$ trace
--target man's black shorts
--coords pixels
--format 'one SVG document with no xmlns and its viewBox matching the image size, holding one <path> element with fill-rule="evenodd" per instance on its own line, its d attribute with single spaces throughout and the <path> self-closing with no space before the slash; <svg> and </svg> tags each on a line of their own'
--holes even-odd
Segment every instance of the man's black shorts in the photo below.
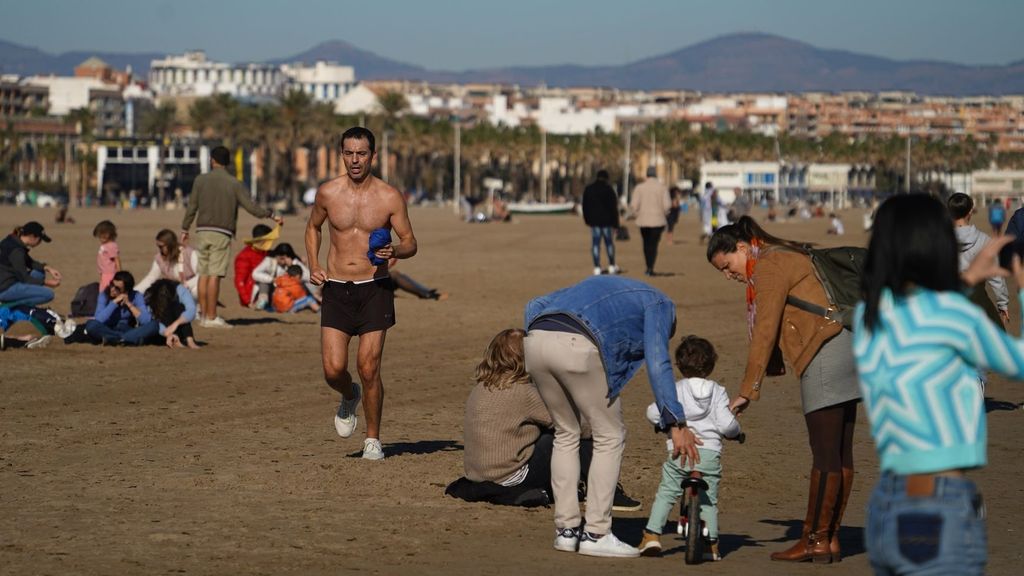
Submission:
<svg viewBox="0 0 1024 576">
<path fill-rule="evenodd" d="M 394 293 L 388 287 L 391 281 L 387 278 L 379 278 L 367 283 L 357 283 L 329 280 L 325 282 L 322 295 L 321 326 L 336 329 L 351 336 L 388 329 L 395 324 Z"/>
</svg>

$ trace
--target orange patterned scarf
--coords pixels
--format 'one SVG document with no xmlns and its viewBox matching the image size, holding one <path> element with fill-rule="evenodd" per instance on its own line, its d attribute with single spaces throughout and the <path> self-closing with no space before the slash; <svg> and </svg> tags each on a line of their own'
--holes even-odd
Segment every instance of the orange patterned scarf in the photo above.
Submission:
<svg viewBox="0 0 1024 576">
<path fill-rule="evenodd" d="M 753 238 L 750 243 L 751 251 L 746 260 L 746 279 L 747 283 L 746 292 L 748 328 L 748 337 L 752 342 L 754 322 L 756 317 L 756 293 L 753 278 L 754 270 L 758 260 L 761 248 L 763 244 L 761 240 L 757 238 Z"/>
</svg>

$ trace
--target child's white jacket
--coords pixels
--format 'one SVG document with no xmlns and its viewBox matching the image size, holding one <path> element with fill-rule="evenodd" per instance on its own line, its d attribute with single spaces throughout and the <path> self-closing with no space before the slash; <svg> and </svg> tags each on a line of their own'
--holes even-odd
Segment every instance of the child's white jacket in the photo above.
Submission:
<svg viewBox="0 0 1024 576">
<path fill-rule="evenodd" d="M 700 448 L 721 452 L 722 448 L 721 438 L 735 438 L 741 431 L 739 423 L 728 407 L 729 399 L 725 388 L 714 381 L 702 378 L 685 378 L 676 382 L 677 396 L 683 407 L 687 425 L 703 443 Z M 647 407 L 646 416 L 653 425 L 660 425 L 660 415 L 655 402 Z"/>
</svg>

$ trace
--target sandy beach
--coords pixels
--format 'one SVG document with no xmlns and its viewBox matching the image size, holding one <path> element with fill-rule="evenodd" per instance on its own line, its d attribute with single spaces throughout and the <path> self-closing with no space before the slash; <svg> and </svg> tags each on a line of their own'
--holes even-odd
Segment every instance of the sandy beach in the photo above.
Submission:
<svg viewBox="0 0 1024 576">
<path fill-rule="evenodd" d="M 10 350 L 0 354 L 0 574 L 338 574 L 645 574 L 699 571 L 710 574 L 869 574 L 862 534 L 866 499 L 879 471 L 865 416 L 860 412 L 854 449 L 858 472 L 841 536 L 845 560 L 831 567 L 772 563 L 767 556 L 797 538 L 805 510 L 810 457 L 795 376 L 767 380 L 760 399 L 740 418 L 749 440 L 725 447 L 720 510 L 722 563 L 684 566 L 682 541 L 672 533 L 663 537 L 664 557 L 630 560 L 594 559 L 552 550 L 552 511 L 467 503 L 444 496 L 445 485 L 462 475 L 462 419 L 474 368 L 491 336 L 503 328 L 521 326 L 524 303 L 533 297 L 584 279 L 591 271 L 589 231 L 576 216 L 519 217 L 512 223 L 464 224 L 447 208 L 412 208 L 409 213 L 421 248 L 398 268 L 424 284 L 452 293 L 441 303 L 400 294 L 396 300 L 397 326 L 388 332 L 383 363 L 386 396 L 382 435 L 387 460 L 372 463 L 359 458 L 364 423 L 351 439 L 338 438 L 331 423 L 338 401 L 321 376 L 318 316 L 258 313 L 240 307 L 230 276 L 221 288 L 222 315 L 237 325 L 233 330 L 196 329 L 202 351 L 54 344 L 42 350 Z M 696 333 L 715 343 L 721 359 L 713 376 L 735 394 L 745 363 L 747 344 L 743 286 L 726 280 L 706 262 L 694 212 L 683 214 L 673 242 L 662 242 L 657 269 L 669 275 L 649 279 L 676 301 L 680 335 Z M 179 229 L 182 211 L 74 209 L 75 224 L 53 224 L 54 210 L 0 207 L 0 232 L 37 219 L 54 239 L 31 252 L 65 274 L 52 308 L 66 314 L 76 287 L 98 279 L 92 227 L 103 218 L 116 222 L 124 267 L 141 279 L 151 264 L 158 229 Z M 989 384 L 989 467 L 972 473 L 988 504 L 989 574 L 1019 574 L 1024 464 L 1017 438 L 1024 420 L 1022 384 L 994 377 Z M 643 370 L 622 393 L 629 433 L 620 481 L 629 494 L 645 503 L 642 512 L 617 515 L 613 527 L 622 540 L 637 544 L 659 481 L 665 442 L 647 426 L 643 410 L 653 398 Z M 777 235 L 829 245 L 865 245 L 860 210 L 843 212 L 847 236 L 826 236 L 827 218 L 767 225 Z M 640 234 L 631 223 L 632 241 L 617 243 L 620 265 L 629 277 L 644 278 Z M 287 218 L 281 237 L 303 255 L 304 216 Z M 257 221 L 245 213 L 238 221 L 241 239 Z"/>
</svg>

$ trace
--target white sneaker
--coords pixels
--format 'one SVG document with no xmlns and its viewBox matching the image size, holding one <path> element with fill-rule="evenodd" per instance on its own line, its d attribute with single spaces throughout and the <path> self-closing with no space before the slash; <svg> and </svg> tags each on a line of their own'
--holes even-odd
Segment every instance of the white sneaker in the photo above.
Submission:
<svg viewBox="0 0 1024 576">
<path fill-rule="evenodd" d="M 599 276 L 603 274 L 602 268 L 598 267 L 595 267 L 593 273 L 594 276 Z"/>
<path fill-rule="evenodd" d="M 348 400 L 343 397 L 334 419 L 335 428 L 339 436 L 346 438 L 351 436 L 357 425 L 357 418 L 355 411 L 361 399 L 361 386 L 357 383 L 353 383 L 353 388 L 355 392 L 355 398 Z"/>
<path fill-rule="evenodd" d="M 379 439 L 371 438 L 366 438 L 364 442 L 362 458 L 368 460 L 381 460 L 385 458 L 380 440 Z"/>
<path fill-rule="evenodd" d="M 39 348 L 44 348 L 48 346 L 52 338 L 52 335 L 45 335 L 28 342 L 25 347 L 30 349 Z"/>
<path fill-rule="evenodd" d="M 200 324 L 202 327 L 209 328 L 225 328 L 230 329 L 234 327 L 229 324 L 221 317 L 218 316 L 212 319 L 203 319 Z"/>
<path fill-rule="evenodd" d="M 591 556 L 602 557 L 635 558 L 640 556 L 640 552 L 638 548 L 629 545 L 622 542 L 611 532 L 597 539 L 594 538 L 590 533 L 583 531 L 580 539 L 579 550 L 580 554 Z"/>
<path fill-rule="evenodd" d="M 77 324 L 75 320 L 69 318 L 63 321 L 58 320 L 55 324 L 54 329 L 55 335 L 63 339 L 72 335 L 77 328 Z"/>
<path fill-rule="evenodd" d="M 556 528 L 556 536 L 553 545 L 555 550 L 570 552 L 577 552 L 579 545 L 579 540 L 580 528 Z"/>
<path fill-rule="evenodd" d="M 619 274 L 620 270 L 619 266 L 614 265 L 610 265 L 609 268 L 608 273 L 611 275 L 615 275 Z"/>
</svg>

